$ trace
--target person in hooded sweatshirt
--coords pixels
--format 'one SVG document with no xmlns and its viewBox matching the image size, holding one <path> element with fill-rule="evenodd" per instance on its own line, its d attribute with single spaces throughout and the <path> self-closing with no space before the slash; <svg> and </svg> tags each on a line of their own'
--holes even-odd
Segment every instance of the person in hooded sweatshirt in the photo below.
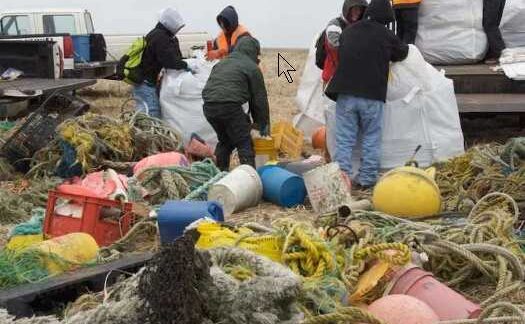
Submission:
<svg viewBox="0 0 525 324">
<path fill-rule="evenodd" d="M 231 154 L 236 147 L 238 152 L 240 163 L 255 166 L 255 154 L 250 133 L 252 127 L 250 117 L 244 112 L 242 105 L 249 102 L 249 111 L 262 136 L 268 136 L 270 127 L 268 98 L 263 75 L 258 66 L 260 51 L 259 41 L 249 36 L 240 39 L 232 53 L 214 66 L 202 94 L 204 101 L 204 115 L 217 134 L 218 142 L 215 153 L 218 167 L 225 172 L 229 170 Z"/>
<path fill-rule="evenodd" d="M 250 32 L 243 25 L 239 24 L 239 18 L 234 6 L 226 6 L 217 17 L 217 22 L 221 29 L 221 31 L 214 42 L 214 50 L 210 51 L 207 56 L 208 60 L 222 59 L 231 53 L 235 47 L 239 39 L 245 36 L 250 36 Z"/>
<path fill-rule="evenodd" d="M 345 0 L 343 6 L 341 16 L 331 20 L 328 24 L 325 31 L 325 38 L 324 45 L 326 56 L 322 75 L 322 79 L 325 85 L 331 80 L 337 68 L 339 61 L 338 51 L 340 42 L 339 42 L 341 34 L 346 27 L 352 25 L 362 19 L 365 10 L 368 5 L 367 0 Z"/>
<path fill-rule="evenodd" d="M 337 101 L 336 110 L 336 150 L 335 159 L 339 164 L 342 170 L 350 179 L 352 175 L 352 153 L 357 141 L 357 136 L 360 131 L 362 135 L 362 160 L 361 167 L 353 185 L 358 188 L 365 188 L 372 187 L 377 181 L 380 164 L 383 111 L 386 98 L 390 62 L 402 61 L 408 56 L 408 45 L 404 43 L 391 31 L 385 26 L 394 20 L 394 13 L 389 0 L 372 0 L 365 14 L 364 19 L 345 29 L 341 36 L 339 52 L 340 62 L 334 78 L 327 88 L 326 93 L 332 99 Z"/>
<path fill-rule="evenodd" d="M 145 38 L 146 42 L 146 47 L 143 52 L 142 63 L 143 82 L 135 86 L 133 92 L 134 97 L 140 99 L 137 103 L 138 109 L 143 111 L 147 110 L 143 103 L 147 104 L 147 109 L 150 116 L 161 118 L 161 112 L 157 89 L 157 82 L 159 74 L 162 69 L 188 70 L 188 66 L 182 57 L 177 37 L 175 36 L 185 25 L 181 15 L 174 9 L 168 8 L 161 11 L 158 23 L 153 30 L 150 31 Z"/>
</svg>

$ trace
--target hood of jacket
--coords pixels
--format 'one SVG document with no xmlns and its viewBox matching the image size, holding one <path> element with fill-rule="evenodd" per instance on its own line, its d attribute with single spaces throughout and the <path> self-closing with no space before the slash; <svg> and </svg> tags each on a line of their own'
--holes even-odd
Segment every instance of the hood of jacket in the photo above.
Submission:
<svg viewBox="0 0 525 324">
<path fill-rule="evenodd" d="M 219 15 L 217 17 L 217 22 L 220 24 L 221 21 L 225 23 L 227 31 L 232 32 L 230 31 L 234 31 L 237 28 L 239 24 L 239 20 L 238 15 L 234 7 L 232 6 L 227 6 L 227 7 L 223 9 Z"/>
<path fill-rule="evenodd" d="M 365 17 L 369 18 L 371 20 L 375 21 L 384 25 L 391 23 L 395 20 L 394 13 L 390 0 L 372 0 L 365 13 Z"/>
<path fill-rule="evenodd" d="M 159 23 L 165 27 L 169 31 L 174 35 L 175 35 L 186 25 L 182 17 L 178 11 L 172 8 L 167 8 L 162 10 L 159 14 Z"/>
<path fill-rule="evenodd" d="M 343 5 L 342 12 L 342 17 L 346 19 L 346 18 L 350 12 L 351 8 L 358 6 L 364 7 L 365 9 L 368 5 L 368 2 L 365 0 L 345 0 Z"/>
<path fill-rule="evenodd" d="M 239 39 L 237 43 L 233 52 L 234 53 L 238 53 L 243 54 L 247 56 L 256 63 L 258 62 L 258 57 L 260 53 L 260 45 L 257 39 L 254 38 L 249 36 L 244 36 Z"/>
</svg>

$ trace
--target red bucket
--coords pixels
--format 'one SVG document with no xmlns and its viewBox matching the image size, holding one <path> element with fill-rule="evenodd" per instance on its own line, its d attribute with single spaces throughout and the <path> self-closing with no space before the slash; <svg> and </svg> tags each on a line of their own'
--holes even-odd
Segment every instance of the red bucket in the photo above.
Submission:
<svg viewBox="0 0 525 324">
<path fill-rule="evenodd" d="M 472 319 L 478 318 L 481 312 L 480 306 L 468 300 L 462 295 L 447 286 L 436 279 L 433 274 L 416 267 L 406 268 L 399 273 L 393 280 L 393 285 L 388 295 L 401 294 L 412 296 L 429 305 L 439 317 L 441 321 L 451 320 Z"/>
</svg>

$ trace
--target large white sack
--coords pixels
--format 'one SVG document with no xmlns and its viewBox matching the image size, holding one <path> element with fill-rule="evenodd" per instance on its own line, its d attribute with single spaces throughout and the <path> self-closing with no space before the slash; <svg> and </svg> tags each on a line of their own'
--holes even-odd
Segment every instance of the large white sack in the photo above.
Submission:
<svg viewBox="0 0 525 324">
<path fill-rule="evenodd" d="M 507 0 L 502 20 L 500 27 L 505 43 L 508 48 L 512 48 L 525 46 L 525 0 Z"/>
<path fill-rule="evenodd" d="M 487 48 L 487 38 L 482 26 L 483 6 L 483 0 L 423 0 L 420 6 L 419 13 L 419 23 L 416 44 L 423 54 L 426 60 L 433 64 L 465 64 L 478 62 L 483 59 Z"/>
<path fill-rule="evenodd" d="M 175 70 L 167 70 L 164 76 L 160 93 L 160 100 L 162 112 L 162 118 L 172 127 L 181 133 L 183 137 L 184 145 L 189 142 L 192 132 L 197 134 L 213 147 L 218 143 L 216 134 L 211 126 L 207 121 L 203 112 L 203 105 L 202 92 L 209 77 L 213 64 L 203 59 L 190 59 L 186 61 L 195 69 L 195 75 L 190 72 Z"/>
<path fill-rule="evenodd" d="M 392 64 L 387 99 L 384 112 L 381 165 L 381 169 L 390 169 L 404 165 L 419 145 L 423 146 L 415 158 L 419 164 L 424 167 L 438 161 L 447 159 L 464 153 L 464 143 L 456 98 L 454 92 L 453 82 L 426 62 L 416 47 L 410 44 L 409 55 L 405 61 Z M 330 154 L 333 158 L 335 152 L 335 110 L 329 108 L 326 112 L 327 126 L 327 146 Z M 353 164 L 357 173 L 360 157 L 360 150 L 358 146 L 353 155 Z"/>
<path fill-rule="evenodd" d="M 321 76 L 322 72 L 315 64 L 315 41 L 310 48 L 305 67 L 297 93 L 296 98 L 296 102 L 299 109 L 300 113 L 294 117 L 294 126 L 303 131 L 305 135 L 305 140 L 310 140 L 312 135 L 318 127 L 324 126 L 325 122 L 324 111 L 331 105 L 335 104 L 323 94 L 323 86 Z"/>
</svg>

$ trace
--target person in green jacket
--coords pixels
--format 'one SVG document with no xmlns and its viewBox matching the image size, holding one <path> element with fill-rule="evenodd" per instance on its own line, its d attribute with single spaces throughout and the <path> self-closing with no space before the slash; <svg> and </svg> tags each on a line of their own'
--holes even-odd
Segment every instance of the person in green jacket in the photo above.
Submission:
<svg viewBox="0 0 525 324">
<path fill-rule="evenodd" d="M 236 147 L 238 152 L 240 163 L 255 166 L 255 154 L 251 138 L 252 120 L 258 127 L 261 136 L 268 136 L 270 127 L 268 98 L 263 75 L 258 66 L 260 51 L 259 41 L 250 36 L 245 36 L 239 40 L 233 52 L 227 57 L 214 66 L 202 94 L 204 101 L 204 115 L 217 134 L 218 142 L 215 152 L 218 167 L 225 172 L 229 170 L 231 154 Z M 245 103 L 249 103 L 249 116 L 245 113 L 242 107 Z"/>
</svg>

